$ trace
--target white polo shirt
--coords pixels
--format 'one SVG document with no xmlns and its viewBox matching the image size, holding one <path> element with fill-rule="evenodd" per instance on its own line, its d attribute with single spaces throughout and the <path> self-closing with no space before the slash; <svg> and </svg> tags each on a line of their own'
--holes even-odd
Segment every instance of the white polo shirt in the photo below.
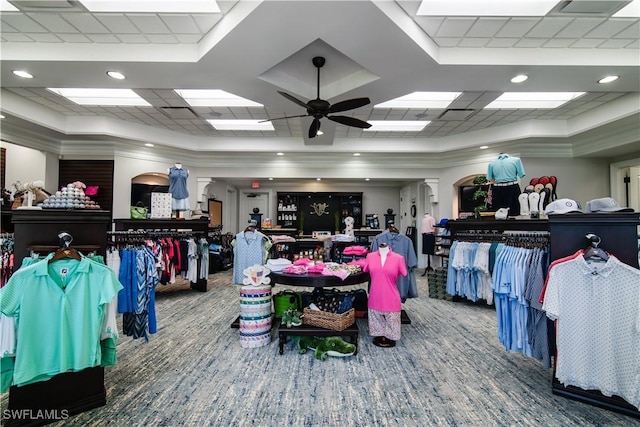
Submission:
<svg viewBox="0 0 640 427">
<path fill-rule="evenodd" d="M 634 406 L 640 407 L 640 271 L 610 256 L 607 262 L 588 263 L 582 255 L 573 259 L 554 265 L 549 272 L 543 307 L 550 319 L 557 319 L 557 352 L 556 377 L 563 385 L 571 385 L 586 389 L 595 389 L 607 396 L 618 395 Z"/>
</svg>

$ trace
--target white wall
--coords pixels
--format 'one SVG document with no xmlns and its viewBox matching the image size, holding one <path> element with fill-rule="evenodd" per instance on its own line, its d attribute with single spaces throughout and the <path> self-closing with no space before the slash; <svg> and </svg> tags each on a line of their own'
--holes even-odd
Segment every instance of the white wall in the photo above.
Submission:
<svg viewBox="0 0 640 427">
<path fill-rule="evenodd" d="M 45 182 L 45 189 L 50 192 L 56 192 L 58 170 L 48 172 L 47 167 L 51 162 L 46 161 L 53 155 L 57 166 L 57 156 L 50 154 L 48 157 L 46 153 L 41 151 L 27 148 L 3 141 L 1 143 L 2 147 L 6 149 L 6 167 L 5 182 L 8 189 L 12 191 L 11 187 L 14 182 L 19 181 L 23 184 L 30 181 L 41 180 Z"/>
</svg>

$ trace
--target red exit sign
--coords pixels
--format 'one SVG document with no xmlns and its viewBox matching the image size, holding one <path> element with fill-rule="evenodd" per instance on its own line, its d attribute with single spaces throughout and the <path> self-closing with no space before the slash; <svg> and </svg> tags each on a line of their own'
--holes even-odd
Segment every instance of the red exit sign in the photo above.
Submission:
<svg viewBox="0 0 640 427">
<path fill-rule="evenodd" d="M 260 186 L 259 182 L 255 181 L 251 183 L 251 187 L 252 189 L 256 189 L 260 188 Z"/>
</svg>

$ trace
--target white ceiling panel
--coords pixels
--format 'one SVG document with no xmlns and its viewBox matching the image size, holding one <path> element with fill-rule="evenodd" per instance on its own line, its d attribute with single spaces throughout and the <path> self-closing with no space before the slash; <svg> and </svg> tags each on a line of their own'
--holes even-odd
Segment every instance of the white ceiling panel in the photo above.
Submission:
<svg viewBox="0 0 640 427">
<path fill-rule="evenodd" d="M 200 34 L 174 34 L 179 43 L 184 44 L 195 44 L 201 41 L 202 39 L 202 35 Z"/>
<path fill-rule="evenodd" d="M 5 33 L 7 34 L 3 34 L 3 39 L 7 42 L 17 42 L 21 43 L 26 42 L 31 42 L 35 41 L 26 34 L 22 33 Z"/>
<path fill-rule="evenodd" d="M 611 40 L 607 40 L 598 46 L 598 48 L 617 49 L 623 48 L 628 44 L 633 42 L 633 40 L 623 39 L 609 39 Z M 640 61 L 640 57 L 639 55 L 639 59 Z"/>
<path fill-rule="evenodd" d="M 492 37 L 501 30 L 501 29 L 507 22 L 509 18 L 479 18 L 474 23 L 469 29 L 466 33 L 466 37 Z"/>
<path fill-rule="evenodd" d="M 605 21 L 601 18 L 582 18 L 580 19 L 575 19 L 559 31 L 557 32 L 556 37 L 569 38 L 578 38 L 582 37 L 590 31 Z"/>
<path fill-rule="evenodd" d="M 59 14 L 49 13 L 33 13 L 28 15 L 39 24 L 45 28 L 49 31 L 54 33 L 61 32 L 72 33 L 79 31 L 73 26 Z"/>
<path fill-rule="evenodd" d="M 9 14 L 4 14 L 2 17 L 2 22 L 21 32 L 29 33 L 38 32 L 45 32 L 49 31 L 27 15 L 25 14 L 15 14 L 11 13 Z"/>
<path fill-rule="evenodd" d="M 543 45 L 544 48 L 566 48 L 570 46 L 577 40 L 575 39 L 562 39 L 557 38 L 546 41 Z"/>
<path fill-rule="evenodd" d="M 62 40 L 54 34 L 50 33 L 32 33 L 28 35 L 33 39 L 33 41 L 41 43 L 62 43 Z"/>
<path fill-rule="evenodd" d="M 439 37 L 435 37 L 434 40 L 437 45 L 441 47 L 454 47 L 458 45 L 462 39 L 463 38 L 451 38 Z"/>
<path fill-rule="evenodd" d="M 547 38 L 538 38 L 528 37 L 526 38 L 520 39 L 520 41 L 516 43 L 515 47 L 518 48 L 538 48 L 543 46 L 548 40 Z"/>
<path fill-rule="evenodd" d="M 119 43 L 120 41 L 115 35 L 111 34 L 87 34 L 87 37 L 92 41 L 96 43 Z"/>
<path fill-rule="evenodd" d="M 545 17 L 526 34 L 527 37 L 540 38 L 547 38 L 555 36 L 559 32 L 569 24 L 572 20 L 571 18 L 567 18 Z"/>
<path fill-rule="evenodd" d="M 92 40 L 83 34 L 79 33 L 75 34 L 71 34 L 59 33 L 58 35 L 64 42 L 69 43 L 90 43 L 93 41 Z"/>
<path fill-rule="evenodd" d="M 640 22 L 636 21 L 623 30 L 613 35 L 612 38 L 637 39 L 640 34 Z"/>
<path fill-rule="evenodd" d="M 581 38 L 583 39 L 577 39 L 574 43 L 570 45 L 570 47 L 575 48 L 595 48 L 602 44 L 605 40 L 606 39 L 587 39 Z"/>
<path fill-rule="evenodd" d="M 630 26 L 633 22 L 632 20 L 620 19 L 612 20 L 614 19 L 609 19 L 586 34 L 584 37 L 589 38 L 610 38 L 623 31 Z"/>
<path fill-rule="evenodd" d="M 148 40 L 152 43 L 165 44 L 177 44 L 180 42 L 179 41 L 175 35 L 171 34 L 147 34 L 147 36 Z"/>
<path fill-rule="evenodd" d="M 436 34 L 438 29 L 444 20 L 444 17 L 416 17 L 416 22 L 428 35 L 432 36 Z"/>
<path fill-rule="evenodd" d="M 445 37 L 453 37 L 462 35 L 466 35 L 466 33 L 476 21 L 476 18 L 446 18 L 438 30 L 436 35 L 438 38 Z"/>
<path fill-rule="evenodd" d="M 493 48 L 507 48 L 515 46 L 517 42 L 518 44 L 519 39 L 517 38 L 494 38 L 488 43 L 487 43 L 486 47 Z"/>
<path fill-rule="evenodd" d="M 160 18 L 156 15 L 140 14 L 130 15 L 130 19 L 133 23 L 142 33 L 151 34 L 165 34 L 170 33 L 169 29 Z"/>
<path fill-rule="evenodd" d="M 131 21 L 128 17 L 122 14 L 97 14 L 96 17 L 101 23 L 113 33 L 118 34 L 137 34 L 141 32 Z"/>
<path fill-rule="evenodd" d="M 540 20 L 539 19 L 523 18 L 512 18 L 497 32 L 496 37 L 522 37 L 526 35 Z"/>
<path fill-rule="evenodd" d="M 141 34 L 119 34 L 117 35 L 118 39 L 122 41 L 122 43 L 133 44 L 147 44 L 151 42 L 149 40 L 145 35 Z"/>
<path fill-rule="evenodd" d="M 483 38 L 477 37 L 479 38 L 466 38 L 462 39 L 458 45 L 460 47 L 483 47 L 487 45 L 490 41 L 492 39 L 488 38 Z"/>
<path fill-rule="evenodd" d="M 65 18 L 68 22 L 81 32 L 86 33 L 98 34 L 103 33 L 109 33 L 109 29 L 108 29 L 97 19 L 91 14 L 87 13 L 77 13 L 73 14 L 68 14 Z"/>
<path fill-rule="evenodd" d="M 190 15 L 161 15 L 162 20 L 172 33 L 189 34 L 200 34 L 201 32 L 196 23 Z"/>
</svg>

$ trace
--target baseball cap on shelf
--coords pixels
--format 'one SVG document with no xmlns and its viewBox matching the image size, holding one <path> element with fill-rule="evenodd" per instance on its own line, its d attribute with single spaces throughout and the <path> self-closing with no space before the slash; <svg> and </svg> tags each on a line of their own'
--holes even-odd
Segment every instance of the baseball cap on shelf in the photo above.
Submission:
<svg viewBox="0 0 640 427">
<path fill-rule="evenodd" d="M 495 219 L 499 219 L 502 220 L 507 219 L 509 211 L 509 208 L 499 208 L 495 213 Z"/>
<path fill-rule="evenodd" d="M 439 227 L 446 227 L 448 224 L 448 220 L 447 218 L 443 218 L 434 226 Z"/>
<path fill-rule="evenodd" d="M 621 207 L 616 200 L 610 197 L 601 198 L 590 200 L 586 205 L 586 211 L 584 211 L 588 213 L 617 212 L 634 212 L 634 208 L 625 207 Z"/>
<path fill-rule="evenodd" d="M 581 214 L 583 212 L 580 207 L 579 203 L 571 199 L 564 198 L 562 199 L 558 199 L 548 204 L 543 212 L 547 215 L 572 213 L 576 212 Z"/>
</svg>

